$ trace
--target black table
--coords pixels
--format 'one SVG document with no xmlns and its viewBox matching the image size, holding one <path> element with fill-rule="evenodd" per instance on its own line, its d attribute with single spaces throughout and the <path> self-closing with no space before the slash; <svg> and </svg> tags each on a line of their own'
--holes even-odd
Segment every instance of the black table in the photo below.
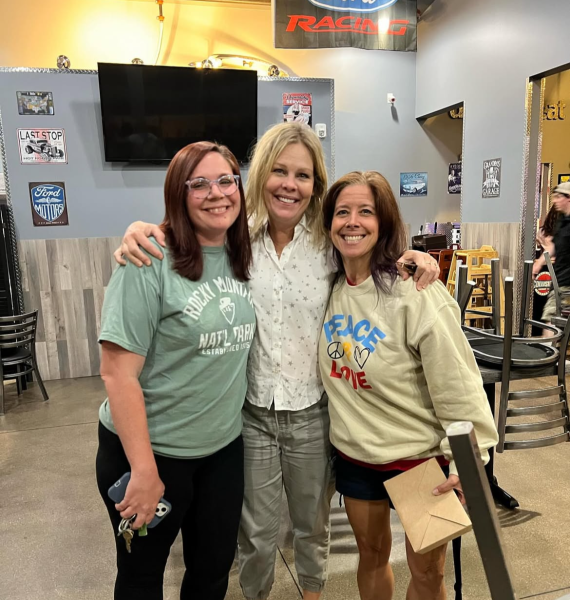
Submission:
<svg viewBox="0 0 570 600">
<path fill-rule="evenodd" d="M 490 458 L 489 462 L 486 466 L 486 470 L 494 500 L 505 508 L 512 509 L 519 507 L 519 502 L 512 496 L 498 485 L 497 479 L 494 475 L 494 457 L 495 451 L 493 447 L 489 452 Z M 495 388 L 496 384 L 501 382 L 502 373 L 500 368 L 493 368 L 486 366 L 478 365 L 482 376 L 484 387 L 493 415 L 495 415 Z M 533 369 L 512 369 L 510 380 L 516 380 L 531 379 L 557 375 L 557 365 L 545 368 Z M 566 373 L 570 373 L 570 362 L 566 361 Z"/>
</svg>

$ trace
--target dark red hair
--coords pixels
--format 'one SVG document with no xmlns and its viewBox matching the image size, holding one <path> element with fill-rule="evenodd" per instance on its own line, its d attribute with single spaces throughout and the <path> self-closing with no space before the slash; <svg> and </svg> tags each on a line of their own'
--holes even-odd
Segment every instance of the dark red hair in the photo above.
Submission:
<svg viewBox="0 0 570 600">
<path fill-rule="evenodd" d="M 342 190 L 349 186 L 356 185 L 366 185 L 370 190 L 374 200 L 375 210 L 379 228 L 378 240 L 372 252 L 370 260 L 370 270 L 376 286 L 380 291 L 389 292 L 390 287 L 386 281 L 386 276 L 394 282 L 397 276 L 396 262 L 406 249 L 406 235 L 405 228 L 399 208 L 389 183 L 380 173 L 373 171 L 354 171 L 343 176 L 331 186 L 324 199 L 323 203 L 324 223 L 326 230 L 330 233 L 337 200 Z M 335 262 L 338 268 L 337 279 L 346 273 L 340 252 L 335 247 L 333 251 Z"/>
<path fill-rule="evenodd" d="M 181 149 L 172 160 L 166 175 L 164 188 L 165 206 L 165 214 L 161 227 L 165 234 L 168 246 L 173 260 L 174 270 L 182 276 L 194 281 L 200 280 L 203 272 L 203 257 L 201 248 L 187 210 L 186 200 L 188 191 L 186 184 L 199 163 L 211 152 L 217 152 L 228 162 L 234 175 L 240 175 L 238 163 L 232 152 L 225 146 L 209 142 L 196 142 Z M 249 271 L 252 259 L 252 254 L 243 186 L 240 178 L 239 185 L 240 211 L 236 220 L 228 230 L 226 244 L 229 260 L 235 277 L 243 282 L 249 280 Z"/>
</svg>

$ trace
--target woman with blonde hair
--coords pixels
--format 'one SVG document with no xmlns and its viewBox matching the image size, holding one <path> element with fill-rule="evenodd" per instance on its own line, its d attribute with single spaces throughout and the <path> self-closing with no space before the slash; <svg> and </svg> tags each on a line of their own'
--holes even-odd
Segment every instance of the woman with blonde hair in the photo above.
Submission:
<svg viewBox="0 0 570 600">
<path fill-rule="evenodd" d="M 304 600 L 318 600 L 326 580 L 329 539 L 330 500 L 334 492 L 329 435 L 328 399 L 324 391 L 318 367 L 317 346 L 334 272 L 322 218 L 322 200 L 328 187 L 324 155 L 320 141 L 311 128 L 299 123 L 282 123 L 270 128 L 259 140 L 252 158 L 248 176 L 246 194 L 253 254 L 250 287 L 256 311 L 257 327 L 248 362 L 248 389 L 243 410 L 243 433 L 245 452 L 245 491 L 238 543 L 241 588 L 247 600 L 266 600 L 273 585 L 283 487 L 286 493 L 292 526 L 296 568 Z M 125 263 L 122 255 L 141 267 L 147 257 L 139 248 L 139 244 L 157 257 L 156 247 L 146 240 L 147 235 L 161 236 L 155 227 L 144 223 L 134 223 L 127 231 L 121 247 L 115 254 L 117 262 Z M 418 263 L 417 284 L 423 288 L 438 277 L 438 269 L 431 257 L 419 252 L 407 252 L 401 260 Z"/>
</svg>

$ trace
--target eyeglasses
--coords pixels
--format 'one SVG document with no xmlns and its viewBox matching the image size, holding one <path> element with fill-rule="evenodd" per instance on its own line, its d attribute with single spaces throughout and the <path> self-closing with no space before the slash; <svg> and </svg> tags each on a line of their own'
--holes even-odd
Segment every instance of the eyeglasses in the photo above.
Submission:
<svg viewBox="0 0 570 600">
<path fill-rule="evenodd" d="M 223 175 L 217 179 L 212 181 L 206 178 L 196 178 L 186 182 L 191 194 L 197 199 L 206 199 L 211 192 L 212 185 L 216 184 L 221 193 L 226 196 L 233 194 L 238 188 L 240 177 L 241 176 L 232 174 L 233 175 Z"/>
</svg>

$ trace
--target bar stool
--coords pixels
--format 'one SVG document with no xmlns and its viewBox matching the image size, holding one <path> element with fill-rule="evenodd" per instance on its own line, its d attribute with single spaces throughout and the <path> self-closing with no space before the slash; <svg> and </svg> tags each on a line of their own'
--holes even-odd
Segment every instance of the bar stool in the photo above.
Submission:
<svg viewBox="0 0 570 600">
<path fill-rule="evenodd" d="M 529 310 L 532 281 L 532 261 L 525 261 L 524 279 L 518 335 L 513 335 L 513 277 L 506 278 L 504 295 L 505 299 L 504 334 L 498 333 L 500 325 L 497 310 L 493 310 L 494 320 L 494 331 L 484 330 L 462 325 L 477 361 L 490 367 L 501 368 L 501 388 L 498 423 L 499 442 L 496 451 L 501 453 L 505 450 L 536 448 L 570 441 L 570 424 L 565 375 L 565 358 L 570 336 L 570 319 L 566 323 L 564 330 L 526 318 Z M 510 391 L 511 371 L 517 369 L 531 369 L 542 375 L 546 367 L 556 368 L 557 385 L 536 390 Z M 519 434 L 548 431 L 562 427 L 562 433 L 523 440 L 507 439 L 507 434 Z M 557 401 L 537 406 L 511 406 L 510 402 L 557 396 Z M 473 286 L 462 285 L 460 276 L 460 308 L 465 315 Z M 530 325 L 549 331 L 553 334 L 545 344 L 545 338 L 524 336 Z M 560 413 L 552 419 L 536 422 L 518 422 L 518 418 L 552 414 Z"/>
</svg>

